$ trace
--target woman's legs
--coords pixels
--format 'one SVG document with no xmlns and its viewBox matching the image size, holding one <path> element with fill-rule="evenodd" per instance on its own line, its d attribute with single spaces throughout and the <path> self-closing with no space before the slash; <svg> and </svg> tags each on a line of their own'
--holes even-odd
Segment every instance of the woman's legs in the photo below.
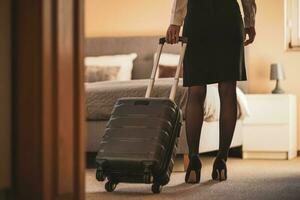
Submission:
<svg viewBox="0 0 300 200">
<path fill-rule="evenodd" d="M 236 85 L 236 81 L 228 81 L 224 82 L 221 82 L 218 84 L 219 94 L 221 106 L 220 110 L 219 129 L 219 151 L 217 157 L 217 158 L 227 160 L 228 154 L 228 153 L 232 140 L 237 119 L 237 106 Z"/>
<path fill-rule="evenodd" d="M 218 83 L 219 95 L 221 104 L 219 124 L 219 151 L 217 157 L 214 162 L 213 166 L 212 177 L 215 181 L 216 180 L 222 181 L 227 179 L 227 168 L 226 164 L 228 153 L 232 140 L 236 123 L 237 117 L 237 106 L 236 85 L 236 81 L 226 81 Z"/>
<path fill-rule="evenodd" d="M 185 183 L 199 183 L 201 175 L 201 168 L 202 166 L 199 157 L 199 147 L 201 131 L 203 122 L 204 112 L 203 107 L 206 95 L 206 85 L 201 86 L 192 86 L 188 88 L 188 98 L 186 108 L 186 127 L 187 141 L 189 149 L 189 162 L 185 178 Z"/>
<path fill-rule="evenodd" d="M 186 124 L 186 131 L 187 141 L 189 149 L 189 153 L 190 155 L 194 154 L 198 154 L 199 150 L 200 137 L 201 133 L 202 125 L 203 123 L 204 111 L 203 107 L 206 95 L 206 85 L 202 85 L 204 86 L 192 86 L 188 88 L 188 96 L 186 108 L 186 120 L 185 118 Z"/>
</svg>

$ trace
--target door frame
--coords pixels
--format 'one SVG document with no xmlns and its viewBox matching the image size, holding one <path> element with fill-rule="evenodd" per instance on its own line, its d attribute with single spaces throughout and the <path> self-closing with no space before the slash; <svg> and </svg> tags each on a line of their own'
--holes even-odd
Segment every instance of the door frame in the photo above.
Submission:
<svg viewBox="0 0 300 200">
<path fill-rule="evenodd" d="M 85 137 L 85 122 L 83 71 L 84 39 L 83 30 L 84 4 L 83 0 L 44 0 L 34 1 L 12 0 L 12 66 L 13 70 L 12 77 L 13 98 L 12 105 L 12 166 L 12 199 L 51 200 L 57 199 L 72 200 L 84 200 L 85 157 L 84 153 Z"/>
</svg>

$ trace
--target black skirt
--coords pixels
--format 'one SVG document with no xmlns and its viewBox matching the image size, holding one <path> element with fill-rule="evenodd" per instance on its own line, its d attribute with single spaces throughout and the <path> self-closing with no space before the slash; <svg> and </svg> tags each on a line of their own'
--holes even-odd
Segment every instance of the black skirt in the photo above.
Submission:
<svg viewBox="0 0 300 200">
<path fill-rule="evenodd" d="M 247 80 L 244 55 L 244 27 L 239 5 L 237 0 L 188 0 L 187 10 L 187 14 L 185 18 L 183 29 L 183 36 L 185 36 L 189 39 L 183 64 L 183 87 L 215 83 L 223 81 L 238 81 Z"/>
</svg>

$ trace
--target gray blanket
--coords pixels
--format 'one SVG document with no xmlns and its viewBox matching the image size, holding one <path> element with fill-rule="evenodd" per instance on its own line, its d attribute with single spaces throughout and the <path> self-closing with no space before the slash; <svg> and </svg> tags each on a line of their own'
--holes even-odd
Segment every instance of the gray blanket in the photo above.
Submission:
<svg viewBox="0 0 300 200">
<path fill-rule="evenodd" d="M 87 120 L 108 120 L 114 105 L 118 98 L 125 97 L 141 97 L 145 96 L 146 91 L 149 79 L 136 79 L 138 80 L 122 81 L 108 81 L 89 83 L 85 83 L 86 93 L 86 99 L 87 117 L 86 115 Z M 173 78 L 164 78 L 162 79 L 157 79 L 152 90 L 151 97 L 169 97 L 170 92 Z M 184 108 L 187 96 L 187 88 L 182 87 L 182 79 L 180 79 L 175 99 L 176 104 L 184 111 Z"/>
<path fill-rule="evenodd" d="M 114 105 L 118 98 L 125 97 L 144 97 L 149 79 L 137 79 L 139 80 L 121 81 L 107 81 L 91 83 L 86 83 L 86 103 L 87 113 L 86 120 L 91 121 L 107 120 L 109 119 Z M 204 120 L 208 122 L 219 120 L 220 104 L 217 84 L 209 84 L 207 88 L 206 98 L 204 104 Z M 151 97 L 169 97 L 170 90 L 173 82 L 173 78 L 164 78 L 156 80 L 154 87 L 152 91 Z M 183 115 L 183 119 L 185 119 L 185 108 L 187 100 L 187 87 L 182 87 L 182 78 L 180 78 L 175 100 L 176 104 L 181 108 Z M 243 119 L 249 115 L 249 111 L 244 93 L 238 88 L 237 89 L 238 112 L 237 115 L 238 119 Z"/>
</svg>

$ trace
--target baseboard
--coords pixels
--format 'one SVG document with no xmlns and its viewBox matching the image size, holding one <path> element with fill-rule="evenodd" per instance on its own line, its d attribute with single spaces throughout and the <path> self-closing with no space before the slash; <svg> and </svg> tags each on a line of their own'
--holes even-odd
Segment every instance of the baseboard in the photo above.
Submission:
<svg viewBox="0 0 300 200">
<path fill-rule="evenodd" d="M 290 152 L 282 151 L 248 151 L 244 151 L 243 154 L 243 159 L 280 159 L 289 160 L 294 158 L 297 157 L 297 152 L 295 151 L 288 151 Z"/>
</svg>

